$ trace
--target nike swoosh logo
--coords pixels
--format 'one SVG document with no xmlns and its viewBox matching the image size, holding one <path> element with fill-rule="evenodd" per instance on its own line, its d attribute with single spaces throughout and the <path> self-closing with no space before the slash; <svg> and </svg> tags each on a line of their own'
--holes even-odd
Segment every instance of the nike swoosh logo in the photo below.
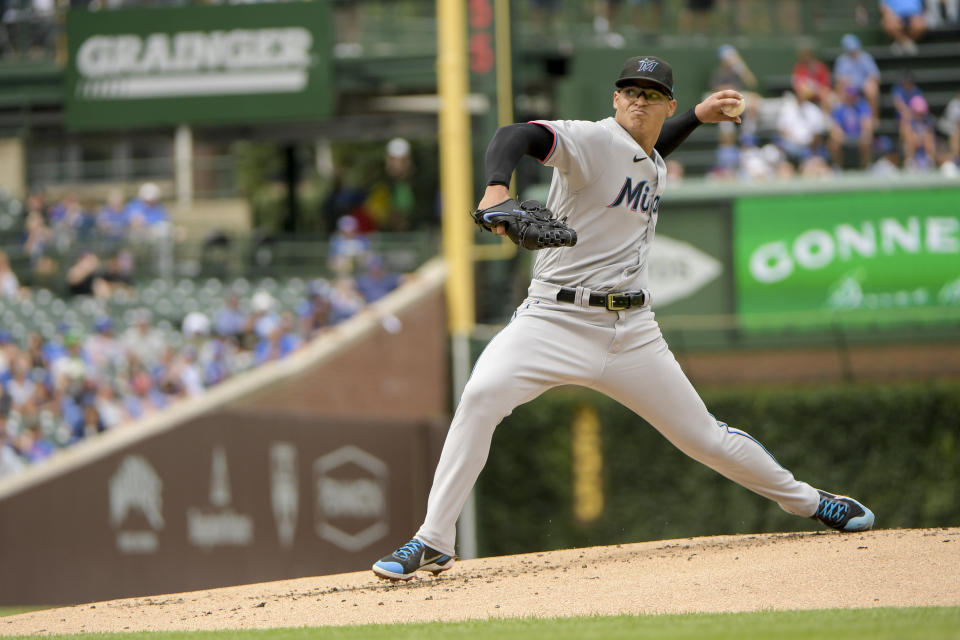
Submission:
<svg viewBox="0 0 960 640">
<path fill-rule="evenodd" d="M 636 163 L 641 161 L 647 159 L 646 157 L 637 157 L 636 154 L 633 158 L 633 162 Z"/>
</svg>

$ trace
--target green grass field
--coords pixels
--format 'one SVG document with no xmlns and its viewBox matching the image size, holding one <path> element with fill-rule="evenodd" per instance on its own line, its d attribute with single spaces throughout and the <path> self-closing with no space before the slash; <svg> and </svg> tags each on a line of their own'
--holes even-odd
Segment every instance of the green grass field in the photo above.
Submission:
<svg viewBox="0 0 960 640">
<path fill-rule="evenodd" d="M 555 640 L 655 639 L 660 640 L 795 640 L 817 638 L 888 640 L 937 640 L 960 639 L 960 607 L 891 608 L 685 615 L 596 617 L 556 619 L 516 619 L 422 624 L 258 630 L 244 631 L 95 634 L 83 635 L 83 639 L 192 640 L 225 640 L 232 637 L 247 640 L 306 640 L 314 637 L 329 640 L 438 640 L 454 637 L 458 640 L 475 640 L 493 638 L 500 640 L 525 640 L 529 638 L 549 638 Z M 55 639 L 77 636 L 47 636 Z"/>
<path fill-rule="evenodd" d="M 50 607 L 36 606 L 25 606 L 23 607 L 0 607 L 0 617 L 12 615 L 48 608 Z"/>
</svg>

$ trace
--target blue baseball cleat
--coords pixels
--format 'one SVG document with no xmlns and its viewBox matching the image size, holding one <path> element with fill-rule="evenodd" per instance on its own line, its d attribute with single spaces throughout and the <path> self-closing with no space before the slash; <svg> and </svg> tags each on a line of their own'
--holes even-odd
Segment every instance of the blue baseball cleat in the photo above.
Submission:
<svg viewBox="0 0 960 640">
<path fill-rule="evenodd" d="M 436 575 L 451 568 L 455 561 L 454 557 L 440 552 L 427 546 L 421 541 L 414 538 L 389 555 L 376 562 L 371 568 L 378 577 L 391 580 L 410 580 L 418 570 L 427 571 Z"/>
<path fill-rule="evenodd" d="M 821 497 L 816 513 L 811 517 L 830 527 L 841 531 L 850 532 L 866 531 L 873 527 L 875 517 L 872 511 L 851 497 L 835 495 L 818 489 Z"/>
</svg>

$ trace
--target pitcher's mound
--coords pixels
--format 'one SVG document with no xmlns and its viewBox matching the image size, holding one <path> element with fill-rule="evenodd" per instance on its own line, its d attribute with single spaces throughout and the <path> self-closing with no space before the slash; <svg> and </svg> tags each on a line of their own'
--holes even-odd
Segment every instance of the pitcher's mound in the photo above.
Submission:
<svg viewBox="0 0 960 640">
<path fill-rule="evenodd" d="M 368 571 L 67 607 L 0 618 L 0 634 L 61 633 L 260 628 L 462 620 L 470 618 L 719 612 L 781 609 L 857 608 L 879 606 L 960 606 L 960 527 L 934 529 L 882 530 L 858 534 L 830 532 L 726 536 L 650 542 L 479 559 L 461 562 L 447 573 L 403 583 L 383 582 Z"/>
</svg>

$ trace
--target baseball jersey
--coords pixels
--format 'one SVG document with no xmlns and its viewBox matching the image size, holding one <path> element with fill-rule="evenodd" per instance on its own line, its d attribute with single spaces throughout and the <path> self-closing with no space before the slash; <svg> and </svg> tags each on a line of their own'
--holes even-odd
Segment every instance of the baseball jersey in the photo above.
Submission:
<svg viewBox="0 0 960 640">
<path fill-rule="evenodd" d="M 598 121 L 533 121 L 554 132 L 554 145 L 542 163 L 554 169 L 546 205 L 560 217 L 567 216 L 569 225 L 577 231 L 578 243 L 572 247 L 542 249 L 538 252 L 534 267 L 533 278 L 568 287 L 581 286 L 594 291 L 633 291 L 648 287 L 647 260 L 653 239 L 660 201 L 666 182 L 666 165 L 656 149 L 649 155 L 613 117 Z"/>
</svg>

